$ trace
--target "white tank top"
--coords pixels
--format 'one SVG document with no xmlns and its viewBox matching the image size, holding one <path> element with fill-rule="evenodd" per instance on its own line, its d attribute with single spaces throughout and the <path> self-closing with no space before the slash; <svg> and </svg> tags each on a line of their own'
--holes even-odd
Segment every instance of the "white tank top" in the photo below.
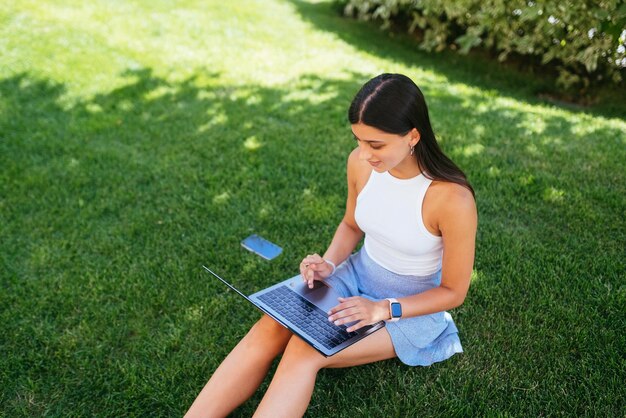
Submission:
<svg viewBox="0 0 626 418">
<path fill-rule="evenodd" d="M 421 174 L 409 179 L 397 179 L 386 171 L 381 173 L 372 170 L 370 177 L 358 196 L 355 211 L 355 219 L 359 227 L 365 234 L 364 246 L 369 256 L 381 266 L 397 274 L 422 276 L 437 272 L 441 267 L 443 243 L 442 238 L 431 234 L 425 227 L 422 217 L 422 204 L 427 190 L 432 181 Z"/>
</svg>

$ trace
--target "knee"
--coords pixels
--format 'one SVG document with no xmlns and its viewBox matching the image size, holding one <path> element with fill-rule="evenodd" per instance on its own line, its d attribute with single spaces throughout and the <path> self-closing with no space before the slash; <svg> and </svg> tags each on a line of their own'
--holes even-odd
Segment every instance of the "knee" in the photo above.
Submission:
<svg viewBox="0 0 626 418">
<path fill-rule="evenodd" d="M 305 368 L 316 372 L 325 366 L 326 358 L 300 338 L 295 335 L 291 337 L 282 357 L 281 364 L 285 363 L 291 367 L 300 368 Z"/>
<path fill-rule="evenodd" d="M 258 348 L 268 349 L 277 354 L 283 351 L 292 334 L 291 332 L 273 319 L 266 315 L 263 315 L 260 320 L 255 323 L 248 334 L 246 340 L 248 346 L 253 349 Z"/>
<path fill-rule="evenodd" d="M 264 313 L 263 316 L 254 324 L 252 329 L 261 334 L 265 335 L 269 337 L 284 337 L 292 335 L 290 331 L 275 320 Z"/>
</svg>

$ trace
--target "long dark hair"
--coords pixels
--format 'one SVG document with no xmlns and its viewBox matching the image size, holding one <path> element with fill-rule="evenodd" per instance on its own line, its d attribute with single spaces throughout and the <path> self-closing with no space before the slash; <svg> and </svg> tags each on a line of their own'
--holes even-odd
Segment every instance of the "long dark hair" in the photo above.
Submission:
<svg viewBox="0 0 626 418">
<path fill-rule="evenodd" d="M 390 74 L 384 73 L 370 80 L 362 87 L 353 100 L 349 109 L 348 117 L 351 124 L 361 123 L 376 128 L 385 132 L 405 136 L 415 127 L 419 133 L 421 138 L 413 150 L 420 169 L 425 176 L 431 179 L 453 182 L 463 186 L 470 190 L 474 196 L 474 191 L 462 170 L 443 153 L 436 140 L 430 121 L 425 99 L 420 89 L 410 78 L 400 74 Z"/>
</svg>

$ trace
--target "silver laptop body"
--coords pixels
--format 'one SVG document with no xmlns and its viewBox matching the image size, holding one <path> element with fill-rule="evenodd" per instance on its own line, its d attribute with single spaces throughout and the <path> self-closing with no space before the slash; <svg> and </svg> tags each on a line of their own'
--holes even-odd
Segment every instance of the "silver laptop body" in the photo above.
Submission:
<svg viewBox="0 0 626 418">
<path fill-rule="evenodd" d="M 324 283 L 316 281 L 314 289 L 309 289 L 302 279 L 300 275 L 295 276 L 260 291 L 247 296 L 207 267 L 203 268 L 251 303 L 305 341 L 323 355 L 327 357 L 335 354 L 385 326 L 383 321 L 360 329 L 349 334 L 344 330 L 352 324 L 336 326 L 327 320 L 327 312 L 339 303 L 337 298 L 342 296 Z"/>
</svg>

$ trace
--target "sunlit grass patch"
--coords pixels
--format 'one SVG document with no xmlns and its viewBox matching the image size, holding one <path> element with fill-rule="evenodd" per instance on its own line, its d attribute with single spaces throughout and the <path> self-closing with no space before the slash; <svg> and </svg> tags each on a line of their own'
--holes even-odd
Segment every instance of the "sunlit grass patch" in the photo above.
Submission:
<svg viewBox="0 0 626 418">
<path fill-rule="evenodd" d="M 351 98 L 363 82 L 382 71 L 399 71 L 415 79 L 426 95 L 434 128 L 444 150 L 464 169 L 476 191 L 479 219 L 476 261 L 467 301 L 453 312 L 466 353 L 429 368 L 409 369 L 393 361 L 353 369 L 322 371 L 309 413 L 313 416 L 445 416 L 594 414 L 620 416 L 624 361 L 624 242 L 626 122 L 599 107 L 582 111 L 552 106 L 534 97 L 534 86 L 543 81 L 449 54 L 431 55 L 416 50 L 409 39 L 390 38 L 372 26 L 340 18 L 326 2 L 241 1 L 233 2 L 102 1 L 78 2 L 48 0 L 14 2 L 0 9 L 0 285 L 0 386 L 0 416 L 73 415 L 182 415 L 215 367 L 258 317 L 258 313 L 204 274 L 200 266 L 207 263 L 249 292 L 296 273 L 298 262 L 305 253 L 323 252 L 344 212 L 346 187 L 345 162 L 354 144 L 345 115 Z M 255 232 L 283 246 L 283 255 L 269 263 L 241 249 L 240 240 Z M 235 414 L 249 417 L 261 397 L 259 393 Z"/>
</svg>

